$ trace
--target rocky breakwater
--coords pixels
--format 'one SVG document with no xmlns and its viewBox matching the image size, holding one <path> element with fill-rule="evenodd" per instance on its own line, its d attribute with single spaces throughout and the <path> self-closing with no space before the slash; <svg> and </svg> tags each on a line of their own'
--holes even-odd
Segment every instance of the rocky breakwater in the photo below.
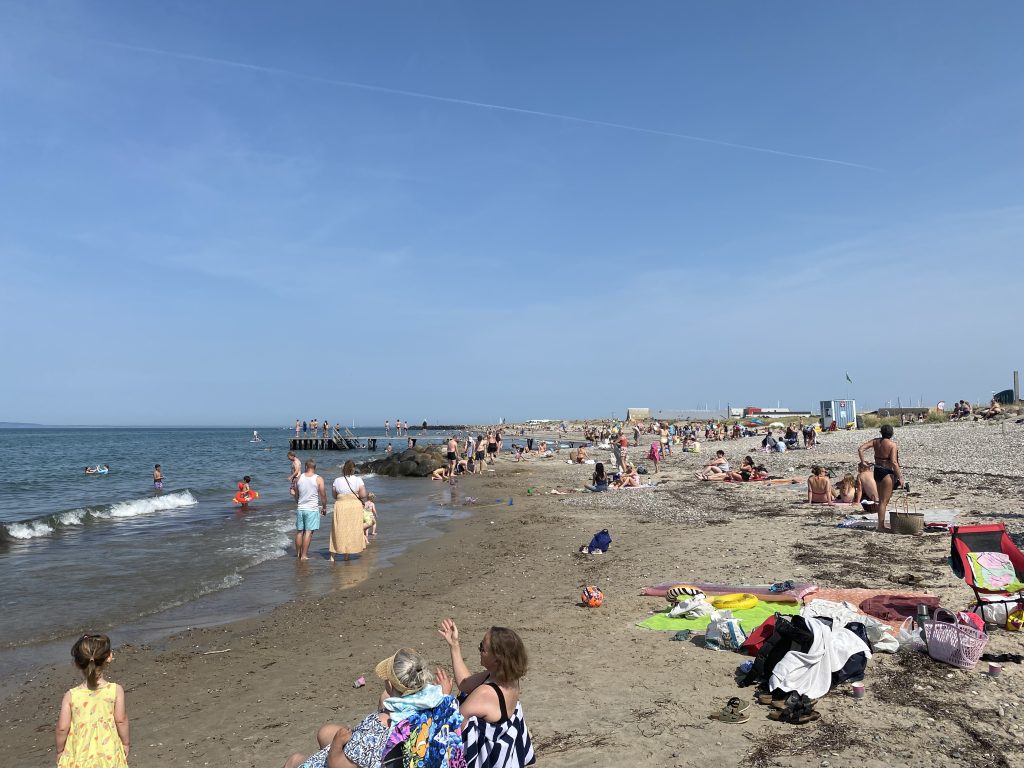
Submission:
<svg viewBox="0 0 1024 768">
<path fill-rule="evenodd" d="M 365 463 L 360 469 L 361 472 L 394 477 L 406 476 L 411 477 L 428 477 L 436 469 L 448 465 L 445 447 L 440 445 L 430 445 L 432 446 L 413 447 L 387 457 Z"/>
</svg>

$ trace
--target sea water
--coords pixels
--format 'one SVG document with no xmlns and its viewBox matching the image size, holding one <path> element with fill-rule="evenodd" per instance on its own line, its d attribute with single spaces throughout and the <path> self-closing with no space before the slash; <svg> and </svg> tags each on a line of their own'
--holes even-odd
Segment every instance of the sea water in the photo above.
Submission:
<svg viewBox="0 0 1024 768">
<path fill-rule="evenodd" d="M 265 442 L 253 443 L 251 429 L 47 429 L 0 429 L 0 667 L 25 669 L 71 647 L 67 639 L 88 630 L 111 632 L 116 643 L 146 641 L 186 627 L 215 624 L 251 615 L 287 600 L 355 585 L 399 556 L 407 547 L 441 532 L 446 521 L 461 514 L 458 490 L 426 479 L 365 476 L 366 487 L 377 494 L 380 534 L 360 557 L 331 565 L 326 559 L 331 516 L 314 535 L 309 563 L 295 562 L 293 545 L 295 504 L 289 493 L 288 440 L 295 430 L 257 428 Z M 343 462 L 381 457 L 388 441 L 380 440 L 375 455 L 364 450 L 299 452 L 300 459 L 315 458 L 328 491 Z M 261 496 L 244 511 L 231 501 L 244 475 Z M 152 471 L 159 462 L 165 479 L 162 493 L 153 488 Z M 110 465 L 107 475 L 86 475 L 85 466 Z M 420 444 L 442 440 L 443 435 L 416 436 Z M 357 436 L 382 433 L 380 429 L 353 430 Z M 405 438 L 395 438 L 395 450 L 405 448 Z"/>
</svg>

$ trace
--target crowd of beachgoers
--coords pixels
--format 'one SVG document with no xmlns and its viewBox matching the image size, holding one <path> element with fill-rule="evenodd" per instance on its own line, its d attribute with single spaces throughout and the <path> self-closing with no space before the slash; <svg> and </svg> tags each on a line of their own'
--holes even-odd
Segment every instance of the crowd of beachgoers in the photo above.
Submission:
<svg viewBox="0 0 1024 768">
<path fill-rule="evenodd" d="M 941 525 L 984 521 L 1004 510 L 1009 492 L 1019 501 L 1024 475 L 1019 460 L 1024 444 L 1024 428 L 1008 418 L 999 425 L 975 410 L 964 415 L 958 404 L 954 423 L 865 430 L 826 430 L 798 421 L 782 427 L 715 422 L 561 424 L 542 433 L 526 424 L 484 427 L 450 438 L 444 446 L 450 463 L 437 475 L 454 486 L 510 488 L 525 474 L 531 503 L 552 509 L 537 541 L 550 540 L 556 523 L 568 527 L 561 537 L 604 523 L 606 538 L 579 547 L 577 557 L 594 558 L 570 563 L 586 581 L 667 595 L 674 612 L 666 620 L 694 620 L 737 597 L 776 609 L 784 598 L 797 593 L 805 603 L 774 619 L 794 636 L 779 657 L 807 660 L 818 643 L 834 643 L 846 674 L 804 685 L 805 670 L 792 661 L 757 677 L 754 696 L 719 694 L 709 713 L 724 726 L 750 722 L 752 703 L 764 705 L 772 720 L 805 727 L 819 722 L 825 697 L 846 728 L 872 733 L 872 720 L 889 718 L 892 693 L 882 693 L 858 715 L 831 692 L 863 697 L 863 680 L 876 665 L 892 678 L 893 663 L 877 660 L 887 642 L 903 643 L 897 624 L 873 633 L 880 620 L 825 589 L 846 587 L 883 595 L 891 583 L 864 590 L 856 569 L 878 576 L 878 565 L 851 565 L 850 538 L 839 544 L 814 533 L 815 546 L 847 564 L 847 584 L 842 569 L 821 565 L 817 581 L 836 580 L 799 594 L 816 577 L 779 552 L 792 543 L 794 527 L 861 516 L 868 525 L 853 549 L 872 553 L 869 536 L 880 535 L 901 553 L 885 566 L 899 575 L 899 588 L 920 587 L 926 560 L 912 551 L 920 544 L 949 553 L 948 542 L 892 535 L 889 525 L 894 494 L 950 512 Z M 534 682 L 536 708 L 522 686 L 527 674 L 527 646 L 536 637 L 529 664 L 547 671 L 569 661 L 552 641 L 542 641 L 541 625 L 552 620 L 554 607 L 532 616 L 528 603 L 516 612 L 486 611 L 486 596 L 474 599 L 474 626 L 481 626 L 478 665 L 466 663 L 455 621 L 435 619 L 435 628 L 451 653 L 446 669 L 430 661 L 417 641 L 397 649 L 373 667 L 380 684 L 374 705 L 355 721 L 306 728 L 311 749 L 287 757 L 285 768 L 414 764 L 428 766 L 521 766 L 547 754 L 556 765 L 562 752 L 586 749 L 581 743 L 560 749 L 548 734 L 566 732 L 542 680 Z M 114 656 L 108 636 L 88 633 L 77 640 L 71 653 L 84 681 L 65 693 L 57 726 L 58 766 L 125 766 L 130 745 L 125 689 L 104 677 Z M 373 535 L 373 504 L 352 461 L 328 490 L 317 478 L 315 462 L 289 454 L 297 512 L 295 557 L 308 557 L 309 537 L 326 509 L 328 491 L 335 501 L 329 558 L 357 556 Z M 666 541 L 658 526 L 682 527 L 719 563 L 668 575 L 675 580 L 651 585 L 648 558 L 666 568 L 687 545 Z M 931 591 L 908 598 L 959 610 L 972 598 L 958 578 L 923 576 Z M 953 746 L 984 731 L 991 754 L 1006 754 L 1006 744 L 991 734 L 976 706 L 943 736 Z M 977 695 L 978 702 L 1001 697 L 1008 739 L 1023 735 L 1015 710 L 1019 703 L 1002 688 Z M 733 549 L 754 535 L 776 562 L 753 569 Z M 729 689 L 717 656 L 715 663 L 693 683 L 706 696 Z M 1014 637 L 988 624 L 997 659 L 1014 662 Z M 844 741 L 832 751 L 865 764 L 878 743 L 860 749 Z M 505 543 L 514 564 L 537 544 L 512 545 L 508 528 L 490 533 Z M 537 557 L 529 568 L 561 573 L 567 565 L 554 554 Z M 807 611 L 808 599 L 845 627 L 821 628 Z M 462 587 L 502 584 L 485 579 L 469 559 Z M 643 721 L 669 723 L 642 705 L 643 691 L 629 695 Z M 579 621 L 602 614 L 583 605 L 602 605 L 586 585 Z M 417 593 L 432 607 L 458 599 L 434 589 Z M 1011 540 L 1021 541 L 1020 512 L 1005 518 Z M 636 634 L 617 628 L 612 643 L 636 644 Z M 720 596 L 713 587 L 730 583 L 750 593 Z M 886 764 L 900 764 L 901 747 L 885 745 Z M 511 580 L 507 588 L 534 593 L 537 583 Z M 931 685 L 946 673 L 913 667 Z M 573 635 L 578 650 L 591 646 L 594 634 Z M 771 571 L 780 579 L 758 586 L 751 577 Z M 674 750 L 665 764 L 696 765 Z M 662 629 L 659 612 L 640 626 Z M 583 680 L 574 686 L 582 696 L 596 694 Z M 682 630 L 677 639 L 701 638 L 701 631 Z M 639 559 L 633 563 L 613 557 L 620 549 Z M 689 742 L 694 747 L 716 737 L 702 733 Z M 737 618 L 734 631 L 754 636 Z M 271 764 L 266 753 L 251 765 Z M 622 738 L 629 751 L 641 745 Z M 808 746 L 815 759 L 826 752 Z M 929 715 L 915 709 L 916 722 Z M 352 685 L 367 686 L 362 675 Z"/>
</svg>

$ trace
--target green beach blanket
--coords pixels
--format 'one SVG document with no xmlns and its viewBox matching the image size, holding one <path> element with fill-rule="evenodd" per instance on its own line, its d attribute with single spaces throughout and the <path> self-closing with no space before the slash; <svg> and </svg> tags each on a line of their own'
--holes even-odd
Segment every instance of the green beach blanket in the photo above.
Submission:
<svg viewBox="0 0 1024 768">
<path fill-rule="evenodd" d="M 769 603 L 759 602 L 757 606 L 747 609 L 732 611 L 733 617 L 739 620 L 742 628 L 749 633 L 763 622 L 767 618 L 775 613 L 795 615 L 799 613 L 802 604 L 795 602 L 775 602 Z M 705 631 L 710 622 L 710 616 L 705 616 L 694 619 L 674 618 L 667 615 L 671 607 L 667 607 L 664 611 L 654 615 L 641 622 L 637 622 L 638 626 L 653 630 L 677 631 L 684 629 L 689 629 L 695 631 Z"/>
</svg>

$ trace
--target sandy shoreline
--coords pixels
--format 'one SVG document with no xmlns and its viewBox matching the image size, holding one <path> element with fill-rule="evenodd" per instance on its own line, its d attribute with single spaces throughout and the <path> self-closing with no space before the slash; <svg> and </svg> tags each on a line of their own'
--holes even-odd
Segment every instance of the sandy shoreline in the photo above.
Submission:
<svg viewBox="0 0 1024 768">
<path fill-rule="evenodd" d="M 552 459 L 517 464 L 504 457 L 494 475 L 460 481 L 460 491 L 485 501 L 513 496 L 514 505 L 480 507 L 443 537 L 419 544 L 398 563 L 351 589 L 284 605 L 266 614 L 222 627 L 190 631 L 152 648 L 122 648 L 109 677 L 124 685 L 132 724 L 132 766 L 213 765 L 276 767 L 293 751 L 313 749 L 316 726 L 330 720 L 353 723 L 375 706 L 376 685 L 354 690 L 351 682 L 400 645 L 416 646 L 439 663 L 448 659 L 436 624 L 450 614 L 470 640 L 497 622 L 521 632 L 532 658 L 522 700 L 541 766 L 701 765 L 711 758 L 724 765 L 961 765 L 986 752 L 992 765 L 1018 765 L 1024 720 L 1020 665 L 1008 664 L 998 679 L 905 655 L 876 655 L 867 669 L 868 698 L 857 702 L 837 690 L 820 702 L 821 722 L 802 728 L 770 722 L 759 707 L 745 725 L 725 725 L 706 718 L 732 695 L 749 696 L 732 681 L 742 656 L 709 650 L 634 626 L 662 603 L 637 594 L 643 585 L 671 579 L 765 582 L 794 578 L 832 587 L 870 586 L 903 590 L 888 579 L 911 572 L 948 607 L 963 608 L 971 594 L 947 568 L 948 535 L 917 538 L 835 529 L 836 510 L 808 508 L 791 489 L 700 483 L 691 477 L 706 456 L 677 454 L 663 466 L 657 489 L 590 495 L 527 495 L 526 488 L 580 487 L 591 470 Z M 914 495 L 923 508 L 959 508 L 961 522 L 1001 520 L 1016 534 L 1024 533 L 1023 427 L 966 424 L 910 427 L 897 432 Z M 63 690 L 78 682 L 70 666 L 41 670 L 0 707 L 0 746 L 13 766 L 46 766 L 54 763 L 52 729 Z M 829 434 L 820 449 L 764 457 L 773 473 L 804 475 L 812 462 L 850 471 L 857 444 L 875 433 Z M 574 552 L 594 531 L 607 527 L 615 538 L 609 555 L 589 557 Z M 578 606 L 579 585 L 597 582 L 607 594 L 604 607 L 593 611 Z M 987 650 L 1021 652 L 1021 636 L 995 631 Z M 756 440 L 719 443 L 737 463 Z"/>
</svg>

